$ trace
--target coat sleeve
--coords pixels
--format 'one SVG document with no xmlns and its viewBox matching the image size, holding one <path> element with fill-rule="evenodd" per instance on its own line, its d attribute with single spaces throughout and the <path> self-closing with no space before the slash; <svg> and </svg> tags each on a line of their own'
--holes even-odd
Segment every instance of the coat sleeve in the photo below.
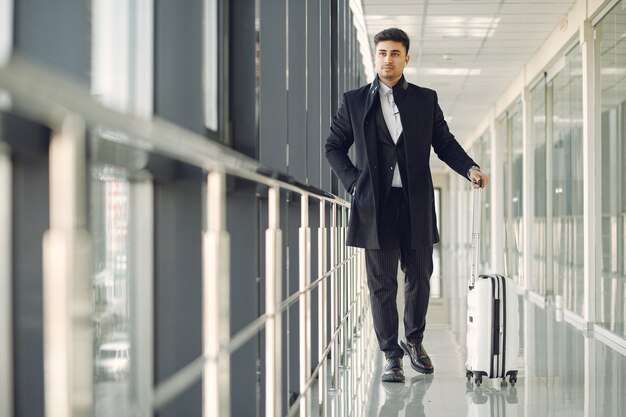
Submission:
<svg viewBox="0 0 626 417">
<path fill-rule="evenodd" d="M 325 145 L 326 157 L 333 171 L 338 177 L 348 192 L 352 193 L 357 181 L 360 172 L 354 165 L 348 156 L 348 152 L 354 141 L 354 134 L 349 111 L 346 95 L 344 93 L 341 106 L 332 121 L 330 132 Z"/>
<path fill-rule="evenodd" d="M 467 173 L 472 166 L 478 166 L 468 155 L 449 130 L 448 126 L 444 118 L 443 113 L 438 103 L 438 98 L 436 92 L 434 94 L 434 108 L 432 145 L 437 156 L 455 171 L 469 180 Z"/>
</svg>

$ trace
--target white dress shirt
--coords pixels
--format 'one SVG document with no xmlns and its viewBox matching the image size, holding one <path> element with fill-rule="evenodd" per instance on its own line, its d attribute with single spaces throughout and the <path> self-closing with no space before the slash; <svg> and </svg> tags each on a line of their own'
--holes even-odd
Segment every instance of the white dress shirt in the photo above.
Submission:
<svg viewBox="0 0 626 417">
<path fill-rule="evenodd" d="M 399 111 L 395 104 L 393 96 L 393 90 L 380 81 L 379 91 L 381 106 L 381 108 L 385 122 L 392 139 L 396 144 L 402 132 L 402 126 Z M 395 164 L 392 182 L 392 187 L 402 187 L 401 178 L 398 163 Z"/>
</svg>

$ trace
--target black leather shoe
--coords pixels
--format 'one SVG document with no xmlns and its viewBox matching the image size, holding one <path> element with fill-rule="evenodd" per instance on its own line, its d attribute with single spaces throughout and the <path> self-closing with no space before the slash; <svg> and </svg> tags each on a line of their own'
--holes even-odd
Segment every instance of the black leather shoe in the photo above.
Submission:
<svg viewBox="0 0 626 417">
<path fill-rule="evenodd" d="M 434 372 L 434 368 L 431 361 L 422 344 L 416 345 L 410 342 L 406 341 L 401 341 L 400 344 L 404 351 L 409 355 L 412 368 L 418 372 L 425 374 L 430 374 Z"/>
<path fill-rule="evenodd" d="M 382 376 L 382 382 L 404 382 L 405 380 L 402 363 L 402 358 L 398 357 L 394 357 L 387 359 L 387 363 L 384 369 Z"/>
</svg>

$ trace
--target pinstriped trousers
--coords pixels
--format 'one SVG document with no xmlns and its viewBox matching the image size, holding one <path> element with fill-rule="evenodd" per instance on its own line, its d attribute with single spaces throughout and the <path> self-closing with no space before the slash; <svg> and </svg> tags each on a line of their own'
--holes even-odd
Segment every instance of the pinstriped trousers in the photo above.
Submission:
<svg viewBox="0 0 626 417">
<path fill-rule="evenodd" d="M 411 250 L 410 240 L 409 209 L 403 190 L 399 188 L 392 188 L 389 197 L 379 218 L 379 237 L 381 245 L 381 250 L 365 249 L 367 278 L 374 326 L 380 349 L 385 353 L 386 358 L 403 356 L 403 351 L 398 342 L 398 314 L 396 300 L 398 285 L 397 279 L 398 267 L 398 259 L 405 276 L 405 295 L 404 323 L 406 339 L 415 344 L 422 343 L 430 292 L 430 278 L 433 272 L 432 245 Z"/>
</svg>

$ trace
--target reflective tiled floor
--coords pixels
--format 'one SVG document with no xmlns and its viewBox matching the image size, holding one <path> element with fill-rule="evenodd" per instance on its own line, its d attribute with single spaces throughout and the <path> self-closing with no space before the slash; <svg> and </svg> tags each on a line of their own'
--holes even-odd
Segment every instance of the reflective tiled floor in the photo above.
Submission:
<svg viewBox="0 0 626 417">
<path fill-rule="evenodd" d="M 515 387 L 502 387 L 499 380 L 488 380 L 479 387 L 467 384 L 464 369 L 465 353 L 446 324 L 431 320 L 426 332 L 424 344 L 435 365 L 435 375 L 425 376 L 417 373 L 410 368 L 408 358 L 404 358 L 406 380 L 404 384 L 380 383 L 380 377 L 384 360 L 383 354 L 378 353 L 364 415 L 369 417 L 432 416 L 530 416 L 605 417 L 626 416 L 626 355 L 623 349 L 616 350 L 599 341 L 591 331 L 588 336 L 565 320 L 557 320 L 561 315 L 549 307 L 543 308 L 520 298 L 523 304 L 521 322 L 521 350 L 519 360 L 519 380 Z"/>
</svg>

